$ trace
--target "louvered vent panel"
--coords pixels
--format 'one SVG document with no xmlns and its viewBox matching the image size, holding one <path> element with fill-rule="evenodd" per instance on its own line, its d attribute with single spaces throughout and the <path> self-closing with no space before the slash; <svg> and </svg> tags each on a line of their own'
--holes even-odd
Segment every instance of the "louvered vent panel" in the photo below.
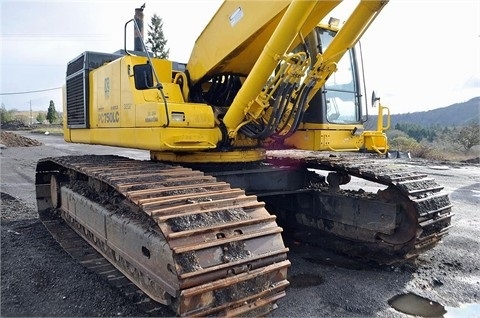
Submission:
<svg viewBox="0 0 480 318">
<path fill-rule="evenodd" d="M 69 128 L 89 128 L 89 91 L 89 72 L 124 55 L 122 54 L 110 54 L 93 52 L 87 51 L 71 61 L 69 63 L 67 67 L 66 86 L 66 97 L 67 127 Z"/>
<path fill-rule="evenodd" d="M 66 91 L 67 97 L 67 102 L 66 106 L 67 112 L 67 126 L 70 128 L 88 128 L 87 113 L 87 105 L 85 93 L 87 88 L 86 85 L 88 85 L 88 80 L 85 80 L 85 72 L 81 71 L 74 76 L 67 79 Z"/>
</svg>

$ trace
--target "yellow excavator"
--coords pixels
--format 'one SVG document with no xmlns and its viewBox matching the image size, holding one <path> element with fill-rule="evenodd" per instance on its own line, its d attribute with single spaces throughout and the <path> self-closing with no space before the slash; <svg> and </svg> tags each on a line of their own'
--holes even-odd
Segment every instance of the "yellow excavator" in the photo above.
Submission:
<svg viewBox="0 0 480 318">
<path fill-rule="evenodd" d="M 288 251 L 284 239 L 322 245 L 351 257 L 373 260 L 385 264 L 412 259 L 435 246 L 449 230 L 452 214 L 450 201 L 442 187 L 426 175 L 406 170 L 384 159 L 389 150 L 385 130 L 389 125 L 389 110 L 373 98 L 378 108 L 377 130 L 364 130 L 366 117 L 360 56 L 356 43 L 388 2 L 384 0 L 361 0 L 341 27 L 335 19 L 321 23 L 341 1 L 224 1 L 198 38 L 187 64 L 151 57 L 143 41 L 143 8 L 137 9 L 134 18 L 126 23 L 124 33 L 132 24 L 135 29 L 135 48 L 131 52 L 125 48 L 115 53 L 84 52 L 68 63 L 64 93 L 64 137 L 67 142 L 102 145 L 150 150 L 150 160 L 138 160 L 112 155 L 66 156 L 39 160 L 36 171 L 36 192 L 39 215 L 46 227 L 70 254 L 92 268 L 100 268 L 109 280 L 117 283 L 126 279 L 156 303 L 167 305 L 179 316 L 264 316 L 274 309 L 287 288 Z M 379 190 L 373 193 L 354 188 L 352 177 L 373 183 Z"/>
</svg>

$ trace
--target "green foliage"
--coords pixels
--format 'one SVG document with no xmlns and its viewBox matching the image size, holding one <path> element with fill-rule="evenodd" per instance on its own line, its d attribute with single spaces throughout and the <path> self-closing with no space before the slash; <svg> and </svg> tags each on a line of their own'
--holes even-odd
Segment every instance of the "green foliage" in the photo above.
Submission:
<svg viewBox="0 0 480 318">
<path fill-rule="evenodd" d="M 419 142 L 425 139 L 431 142 L 437 137 L 437 127 L 427 127 L 416 124 L 406 123 L 398 123 L 395 125 L 395 129 L 405 132 L 409 136 Z"/>
<path fill-rule="evenodd" d="M 399 136 L 390 140 L 391 149 L 410 153 L 412 157 L 419 158 L 438 160 L 445 160 L 447 156 L 444 155 L 448 154 L 427 141 L 417 142 L 414 138 L 403 136 Z"/>
<path fill-rule="evenodd" d="M 387 130 L 386 132 L 388 139 L 388 140 L 392 140 L 398 137 L 409 137 L 405 132 L 398 130 L 395 129 L 391 130 Z"/>
<path fill-rule="evenodd" d="M 9 113 L 5 107 L 5 104 L 2 103 L 2 107 L 0 109 L 0 122 L 3 124 L 7 123 L 10 121 L 12 121 L 13 117 L 11 113 Z"/>
<path fill-rule="evenodd" d="M 480 125 L 478 121 L 471 121 L 469 124 L 458 127 L 451 127 L 436 125 L 428 127 L 424 127 L 414 124 L 396 124 L 394 127 L 401 130 L 392 130 L 387 133 L 391 150 L 396 150 L 408 152 L 414 157 L 432 160 L 437 160 L 460 161 L 480 154 L 475 146 L 480 146 Z"/>
<path fill-rule="evenodd" d="M 3 124 L 10 122 L 14 120 L 14 114 L 15 110 L 6 110 L 6 108 L 4 104 L 2 102 L 0 109 L 0 122 Z"/>
<path fill-rule="evenodd" d="M 164 59 L 168 58 L 169 54 L 169 49 L 166 48 L 167 41 L 164 36 L 163 29 L 163 23 L 161 18 L 156 14 L 154 14 L 151 19 L 151 24 L 149 24 L 149 30 L 147 33 L 147 38 L 146 45 L 148 50 L 152 52 L 154 56 L 160 58 Z"/>
<path fill-rule="evenodd" d="M 50 100 L 50 102 L 47 113 L 46 118 L 49 122 L 51 124 L 55 122 L 57 120 L 58 116 L 56 109 L 55 111 L 55 106 L 53 100 Z"/>
<path fill-rule="evenodd" d="M 410 152 L 417 150 L 420 146 L 420 145 L 414 138 L 403 136 L 399 136 L 390 140 L 390 148 L 393 149 L 401 151 Z"/>
<path fill-rule="evenodd" d="M 46 119 L 46 116 L 44 112 L 39 112 L 36 118 L 36 119 L 39 123 L 43 123 Z"/>
</svg>

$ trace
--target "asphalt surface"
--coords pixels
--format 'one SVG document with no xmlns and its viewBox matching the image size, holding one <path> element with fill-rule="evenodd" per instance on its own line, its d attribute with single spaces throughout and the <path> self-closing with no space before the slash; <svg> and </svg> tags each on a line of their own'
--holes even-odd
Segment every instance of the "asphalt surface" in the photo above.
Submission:
<svg viewBox="0 0 480 318">
<path fill-rule="evenodd" d="M 445 312 L 443 317 L 480 317 L 480 213 L 480 166 L 428 162 L 417 160 L 401 162 L 431 176 L 449 192 L 454 214 L 453 227 L 440 245 L 418 258 L 415 263 L 403 266 L 370 267 L 356 264 L 323 252 L 294 245 L 290 246 L 289 258 L 292 263 L 289 273 L 290 286 L 287 290 L 287 296 L 278 302 L 278 309 L 272 313 L 271 317 L 411 317 L 389 306 L 389 300 L 395 296 L 410 293 L 424 297 L 433 304 L 438 303 Z M 49 135 L 34 135 L 23 131 L 21 134 L 41 141 L 44 145 L 32 147 L 13 147 L 1 149 L 1 192 L 10 195 L 2 198 L 1 285 L 0 313 L 2 317 L 11 316 L 69 316 L 73 317 L 94 316 L 147 316 L 137 306 L 112 287 L 69 257 L 48 234 L 36 217 L 36 209 L 34 183 L 35 166 L 38 159 L 46 157 L 79 154 L 114 154 L 145 160 L 149 158 L 149 152 L 120 148 L 65 143 L 61 137 Z M 417 305 L 432 313 L 428 303 Z M 158 315 L 168 316 L 172 313 L 165 310 Z M 411 301 L 406 305 L 416 307 Z"/>
</svg>

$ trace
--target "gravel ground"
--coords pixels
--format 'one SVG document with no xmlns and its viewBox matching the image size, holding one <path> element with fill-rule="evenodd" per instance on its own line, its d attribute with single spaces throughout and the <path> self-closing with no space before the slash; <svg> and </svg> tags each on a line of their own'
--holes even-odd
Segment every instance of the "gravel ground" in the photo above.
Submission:
<svg viewBox="0 0 480 318">
<path fill-rule="evenodd" d="M 411 317 L 390 307 L 387 300 L 404 293 L 413 293 L 439 303 L 446 312 L 445 317 L 480 317 L 480 216 L 477 211 L 480 204 L 480 170 L 478 165 L 474 167 L 418 161 L 410 161 L 414 168 L 430 175 L 446 188 L 454 205 L 454 227 L 440 245 L 420 257 L 415 263 L 397 267 L 366 266 L 343 259 L 322 251 L 290 244 L 289 258 L 292 263 L 289 273 L 290 286 L 287 290 L 287 296 L 278 302 L 279 308 L 270 316 L 281 317 Z M 7 138 L 2 133 L 1 166 L 1 287 L 0 316 L 5 317 L 89 317 L 144 316 L 149 315 L 118 290 L 76 262 L 60 248 L 38 220 L 36 213 L 34 186 L 34 173 L 37 160 L 44 157 L 84 153 L 107 154 L 113 153 L 139 159 L 148 159 L 148 152 L 97 146 L 66 144 L 59 136 L 29 135 L 26 131 L 19 133 L 39 142 L 26 145 L 19 143 L 13 146 L 7 146 Z M 159 311 L 158 316 L 171 316 L 170 310 Z"/>
</svg>

